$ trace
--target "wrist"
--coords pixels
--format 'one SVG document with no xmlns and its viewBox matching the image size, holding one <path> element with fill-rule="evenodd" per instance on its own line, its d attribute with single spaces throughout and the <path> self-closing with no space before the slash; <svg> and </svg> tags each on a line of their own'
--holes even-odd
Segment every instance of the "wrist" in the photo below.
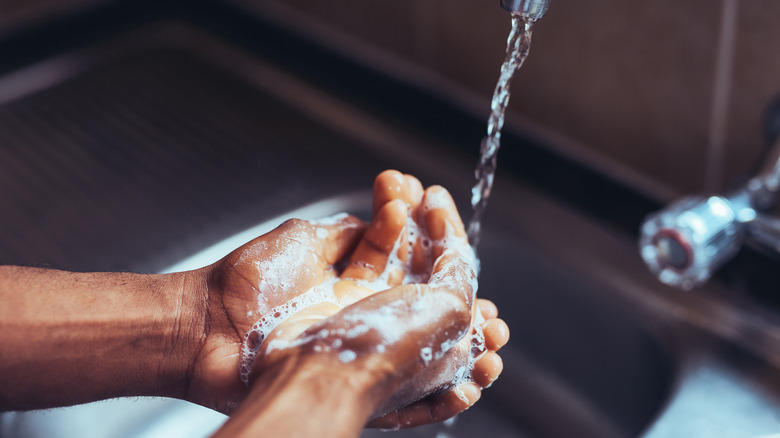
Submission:
<svg viewBox="0 0 780 438">
<path fill-rule="evenodd" d="M 250 436 L 257 431 L 270 436 L 313 436 L 330 437 L 357 436 L 375 410 L 376 402 L 372 396 L 372 391 L 375 385 L 374 379 L 358 367 L 349 367 L 327 354 L 303 354 L 292 352 L 269 366 L 264 367 L 252 384 L 249 395 L 233 414 L 230 420 L 217 436 Z"/>
<path fill-rule="evenodd" d="M 164 287 L 168 290 L 162 292 L 174 298 L 170 311 L 175 317 L 175 323 L 171 330 L 168 350 L 170 351 L 166 365 L 161 367 L 159 381 L 169 387 L 164 395 L 179 398 L 187 398 L 190 388 L 194 367 L 205 342 L 207 334 L 207 314 L 208 288 L 206 284 L 206 274 L 205 269 L 167 274 Z"/>
<path fill-rule="evenodd" d="M 4 305 L 0 310 L 0 355 L 4 359 L 1 365 L 0 410 L 35 409 L 83 403 L 112 397 L 145 395 L 180 397 L 185 390 L 192 353 L 198 344 L 197 313 L 197 297 L 186 293 L 185 276 L 181 274 L 151 275 L 127 273 L 78 273 L 33 268 L 3 267 L 0 271 L 0 292 Z"/>
</svg>

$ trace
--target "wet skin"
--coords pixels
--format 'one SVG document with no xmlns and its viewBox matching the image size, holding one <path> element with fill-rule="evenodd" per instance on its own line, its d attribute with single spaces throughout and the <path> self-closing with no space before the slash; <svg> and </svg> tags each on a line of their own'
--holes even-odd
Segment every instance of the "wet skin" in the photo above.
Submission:
<svg viewBox="0 0 780 438">
<path fill-rule="evenodd" d="M 438 185 L 424 190 L 416 178 L 388 170 L 377 177 L 374 187 L 374 218 L 368 228 L 354 217 L 345 217 L 328 225 L 293 220 L 230 254 L 226 259 L 204 271 L 210 298 L 213 331 L 207 337 L 192 377 L 192 396 L 197 397 L 197 388 L 209 388 L 214 409 L 229 411 L 246 396 L 244 386 L 237 380 L 238 348 L 252 325 L 262 314 L 338 274 L 333 267 L 352 254 L 334 289 L 341 299 L 338 305 L 323 302 L 294 315 L 269 334 L 252 368 L 252 391 L 250 398 L 260 399 L 258 387 L 269 387 L 268 377 L 282 369 L 289 373 L 292 362 L 297 368 L 324 369 L 335 379 L 361 382 L 361 406 L 371 406 L 365 417 L 350 420 L 361 426 L 371 417 L 370 426 L 387 428 L 406 427 L 445 420 L 471 406 L 480 396 L 481 390 L 495 381 L 503 366 L 496 351 L 507 342 L 509 333 L 495 306 L 487 300 L 473 300 L 474 265 L 453 243 L 465 243 L 465 233 L 451 196 Z M 402 302 L 412 306 L 423 298 L 438 303 L 434 311 L 397 314 L 393 334 L 382 327 L 373 327 L 362 336 L 348 337 L 342 334 L 362 323 L 361 317 Z M 397 268 L 385 274 L 391 289 L 378 293 L 357 284 L 376 279 L 384 272 L 392 251 L 413 275 L 433 272 L 432 282 L 416 285 L 401 285 L 404 273 Z M 456 370 L 469 360 L 477 311 L 486 344 L 471 372 L 471 381 L 449 389 Z M 292 259 L 300 260 L 295 276 L 285 279 L 284 286 L 264 278 L 261 260 L 277 263 Z M 440 345 L 462 337 L 452 349 L 427 363 L 420 358 L 420 345 Z M 430 245 L 419 238 L 411 249 L 407 244 L 407 217 L 413 218 L 430 238 Z M 294 347 L 268 350 L 272 340 L 298 341 Z M 347 363 L 336 358 L 343 350 L 356 356 Z M 330 349 L 337 337 L 341 348 Z M 317 228 L 328 229 L 326 237 Z M 437 275 L 449 281 L 436 281 Z M 347 392 L 337 388 L 332 393 Z M 329 332 L 325 337 L 314 335 Z"/>
</svg>

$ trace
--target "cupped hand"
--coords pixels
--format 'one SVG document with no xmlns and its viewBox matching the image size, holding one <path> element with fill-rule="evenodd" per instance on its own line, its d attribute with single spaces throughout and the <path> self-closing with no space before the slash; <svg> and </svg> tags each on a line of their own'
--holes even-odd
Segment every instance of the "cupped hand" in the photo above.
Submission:
<svg viewBox="0 0 780 438">
<path fill-rule="evenodd" d="M 192 272 L 187 276 L 188 287 L 203 290 L 202 310 L 206 316 L 205 328 L 199 350 L 190 366 L 188 390 L 185 398 L 191 401 L 224 413 L 230 413 L 245 396 L 248 388 L 241 380 L 239 371 L 242 345 L 250 328 L 262 316 L 337 274 L 333 266 L 343 261 L 354 249 L 365 229 L 365 224 L 354 216 L 340 215 L 324 223 L 314 224 L 307 221 L 292 219 L 270 232 L 244 245 L 213 265 Z"/>
<path fill-rule="evenodd" d="M 202 310 L 206 315 L 205 331 L 190 367 L 187 400 L 230 414 L 249 392 L 238 371 L 247 351 L 253 353 L 263 344 L 252 368 L 253 379 L 289 356 L 336 357 L 344 375 L 364 375 L 375 387 L 373 393 L 376 417 L 369 425 L 384 428 L 404 427 L 444 420 L 471 406 L 479 397 L 481 389 L 491 384 L 502 370 L 501 359 L 495 352 L 508 341 L 508 330 L 491 302 L 473 299 L 476 289 L 475 261 L 453 201 L 445 189 L 435 186 L 424 191 L 417 179 L 391 170 L 378 176 L 374 188 L 374 218 L 369 228 L 358 219 L 344 214 L 318 223 L 291 219 L 273 231 L 245 245 L 213 265 L 188 274 L 185 287 L 203 290 Z M 275 316 L 274 312 L 324 284 L 331 284 L 335 298 L 305 306 L 270 333 L 258 337 L 257 325 L 261 319 Z M 338 278 L 338 268 L 351 255 L 350 262 Z"/>
<path fill-rule="evenodd" d="M 444 420 L 469 407 L 479 398 L 481 389 L 491 384 L 502 370 L 502 363 L 496 351 L 508 341 L 508 330 L 493 304 L 484 300 L 475 301 L 476 286 L 475 257 L 466 240 L 464 228 L 451 197 L 442 187 L 434 186 L 424 190 L 415 178 L 391 170 L 378 176 L 374 188 L 374 217 L 340 278 L 333 286 L 335 302 L 321 302 L 303 309 L 263 336 L 264 342 L 253 367 L 253 379 L 291 357 L 308 356 L 317 357 L 342 369 L 346 378 L 367 382 L 371 388 L 374 418 L 370 425 L 385 428 L 407 427 Z"/>
</svg>

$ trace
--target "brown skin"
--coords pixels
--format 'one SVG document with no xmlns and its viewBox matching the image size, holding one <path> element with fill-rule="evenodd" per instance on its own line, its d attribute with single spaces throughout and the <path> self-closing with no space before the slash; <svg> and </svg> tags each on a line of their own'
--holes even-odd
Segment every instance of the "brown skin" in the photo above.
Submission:
<svg viewBox="0 0 780 438">
<path fill-rule="evenodd" d="M 228 413 L 246 396 L 247 388 L 239 379 L 239 351 L 245 334 L 262 314 L 323 282 L 327 277 L 335 275 L 331 267 L 344 258 L 352 251 L 363 233 L 365 226 L 361 221 L 353 217 L 348 217 L 334 225 L 326 227 L 330 231 L 326 239 L 317 238 L 314 227 L 308 222 L 299 220 L 289 220 L 273 231 L 243 246 L 212 266 L 190 272 L 201 282 L 207 309 L 205 325 L 206 329 L 199 352 L 193 362 L 191 380 L 186 399 L 222 412 Z M 255 262 L 287 263 L 290 258 L 296 260 L 298 265 L 293 281 L 284 288 L 268 284 L 261 290 L 259 286 L 265 274 Z M 260 293 L 265 299 L 258 310 L 258 297 Z"/>
<path fill-rule="evenodd" d="M 356 436 L 370 417 L 379 412 L 388 399 L 415 399 L 414 388 L 404 388 L 402 382 L 423 372 L 417 351 L 410 348 L 412 341 L 436 342 L 442 338 L 440 322 L 446 318 L 457 322 L 458 329 L 467 330 L 471 320 L 471 303 L 445 297 L 464 296 L 463 292 L 427 286 L 425 294 L 438 294 L 450 304 L 434 319 L 398 322 L 405 324 L 407 335 L 380 354 L 370 348 L 378 338 L 350 339 L 359 357 L 346 365 L 330 354 L 315 354 L 312 343 L 264 357 L 254 368 L 252 390 L 247 390 L 238 378 L 238 352 L 245 333 L 258 317 L 246 313 L 258 310 L 258 292 L 264 299 L 258 314 L 286 301 L 335 274 L 332 267 L 350 254 L 360 241 L 366 225 L 349 216 L 328 227 L 328 238 L 318 238 L 310 223 L 293 220 L 243 246 L 212 266 L 184 273 L 153 275 L 117 273 L 76 273 L 32 268 L 0 267 L 0 376 L 0 410 L 21 410 L 70 405 L 119 396 L 158 395 L 184 399 L 227 413 L 239 402 L 246 399 L 222 431 L 224 437 L 315 426 L 318 436 Z M 488 322 L 486 332 L 489 360 L 483 358 L 483 382 L 464 386 L 468 401 L 458 399 L 450 392 L 434 395 L 374 422 L 378 426 L 408 426 L 446 419 L 473 404 L 479 396 L 480 387 L 490 383 L 500 373 L 500 360 L 494 351 L 506 343 L 509 334 L 491 302 L 478 300 L 477 305 Z M 339 327 L 349 323 L 345 318 L 351 313 L 373 311 L 400 297 L 412 304 L 417 297 L 408 287 L 399 287 L 370 297 L 319 323 L 324 326 Z M 279 263 L 296 259 L 296 277 L 283 287 L 267 282 L 259 289 L 266 262 Z M 294 421 L 305 410 L 310 421 Z M 326 424 L 333 432 L 321 434 Z M 382 258 L 369 250 L 367 256 Z M 310 436 L 300 428 L 297 435 Z"/>
<path fill-rule="evenodd" d="M 317 338 L 291 349 L 274 350 L 267 354 L 260 353 L 255 364 L 252 398 L 260 392 L 263 400 L 273 399 L 266 388 L 268 369 L 306 362 L 306 367 L 327 370 L 335 367 L 345 371 L 340 378 L 324 379 L 315 386 L 322 386 L 322 399 L 310 394 L 309 384 L 297 386 L 293 379 L 285 388 L 285 393 L 302 393 L 287 411 L 278 402 L 273 411 L 267 411 L 268 404 L 245 403 L 235 414 L 226 427 L 224 436 L 249 436 L 254 432 L 273 430 L 273 424 L 283 417 L 292 421 L 304 411 L 314 424 L 319 413 L 326 423 L 332 414 L 325 406 L 333 406 L 332 397 L 341 393 L 349 400 L 357 395 L 360 409 L 348 409 L 338 414 L 344 417 L 344 428 L 333 436 L 356 436 L 366 418 L 391 409 L 387 414 L 373 421 L 372 426 L 389 428 L 406 427 L 444 420 L 464 410 L 479 398 L 481 389 L 493 382 L 503 368 L 500 358 L 495 352 L 508 341 L 508 330 L 504 322 L 498 319 L 495 305 L 479 299 L 477 307 L 487 321 L 484 326 L 488 350 L 476 364 L 472 376 L 475 382 L 461 385 L 463 400 L 452 391 L 435 394 L 399 410 L 393 410 L 448 384 L 454 371 L 453 365 L 463 364 L 472 345 L 468 336 L 440 360 L 425 365 L 419 355 L 421 345 L 439 345 L 452 337 L 453 331 L 466 333 L 472 321 L 471 280 L 474 274 L 471 266 L 452 254 L 446 254 L 434 265 L 434 271 L 447 270 L 449 279 L 458 281 L 445 287 L 435 284 L 399 286 L 364 299 L 340 311 L 336 305 L 313 306 L 302 312 L 302 321 L 291 318 L 269 335 L 267 341 Z M 415 178 L 389 170 L 379 176 L 375 184 L 374 219 L 361 240 L 341 278 L 374 280 L 383 271 L 391 250 L 403 230 L 408 211 L 433 239 L 442 238 L 449 231 L 465 239 L 465 231 L 449 194 L 444 189 L 434 186 L 425 191 Z M 326 351 L 334 339 L 332 333 L 340 329 L 348 331 L 356 325 L 354 315 L 371 314 L 400 300 L 410 307 L 423 296 L 435 301 L 440 312 L 401 312 L 393 325 L 396 332 L 402 328 L 404 335 L 390 341 L 381 330 L 372 330 L 364 335 L 350 339 L 340 336 L 341 349 Z M 425 259 L 443 254 L 448 249 L 439 241 L 426 253 L 419 242 L 411 251 L 413 270 L 426 270 Z M 336 355 L 345 349 L 357 354 L 356 360 L 345 364 L 337 360 Z M 402 244 L 397 255 L 402 260 L 407 260 L 406 245 Z M 382 355 L 377 353 L 375 346 L 381 343 L 387 348 Z M 331 334 L 324 338 L 315 335 L 326 328 Z M 331 420 L 328 426 L 337 427 Z"/>
<path fill-rule="evenodd" d="M 0 373 L 0 411 L 36 409 L 70 405 L 113 397 L 138 395 L 185 396 L 193 352 L 199 347 L 203 334 L 203 319 L 195 316 L 204 313 L 204 300 L 199 294 L 182 293 L 190 286 L 185 274 L 151 275 L 108 273 L 76 273 L 43 269 L 2 266 L 0 270 Z"/>
</svg>

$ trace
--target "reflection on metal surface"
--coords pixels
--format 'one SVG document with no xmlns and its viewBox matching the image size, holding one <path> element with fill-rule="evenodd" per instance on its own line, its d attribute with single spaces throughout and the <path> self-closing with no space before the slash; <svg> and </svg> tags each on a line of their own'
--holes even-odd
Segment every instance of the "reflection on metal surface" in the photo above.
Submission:
<svg viewBox="0 0 780 438">
<path fill-rule="evenodd" d="M 228 254 L 235 249 L 251 240 L 272 230 L 288 219 L 294 218 L 310 220 L 330 216 L 338 213 L 345 212 L 356 214 L 367 211 L 371 203 L 371 191 L 362 191 L 326 199 L 273 218 L 227 238 L 161 271 L 161 273 L 177 272 L 197 269 L 215 262 Z"/>
<path fill-rule="evenodd" d="M 694 197 L 686 198 L 647 218 L 642 226 L 640 241 L 641 256 L 651 269 L 663 283 L 690 289 L 705 282 L 715 270 L 732 257 L 739 250 L 741 243 L 741 226 L 731 202 L 724 198 L 714 196 L 709 198 Z"/>
<path fill-rule="evenodd" d="M 550 0 L 501 0 L 500 3 L 502 8 L 511 13 L 517 15 L 530 19 L 537 20 L 543 17 L 549 9 Z"/>
<path fill-rule="evenodd" d="M 642 438 L 746 438 L 769 434 L 780 430 L 780 403 L 763 392 L 742 375 L 715 364 L 706 364 L 694 370 L 687 376 L 674 399 L 666 411 Z"/>
</svg>

